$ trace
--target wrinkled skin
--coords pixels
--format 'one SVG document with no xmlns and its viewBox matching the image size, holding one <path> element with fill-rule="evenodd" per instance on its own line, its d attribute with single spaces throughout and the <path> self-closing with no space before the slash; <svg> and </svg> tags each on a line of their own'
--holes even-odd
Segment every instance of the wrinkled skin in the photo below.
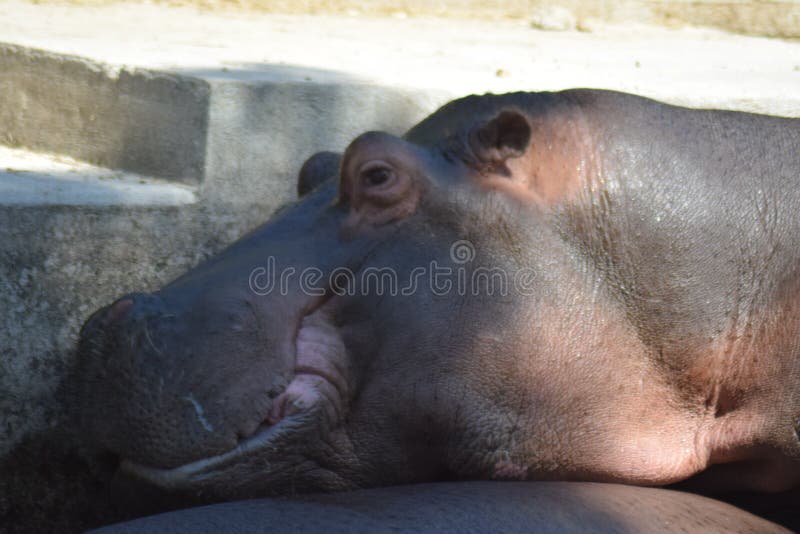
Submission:
<svg viewBox="0 0 800 534">
<path fill-rule="evenodd" d="M 219 499 L 356 488 L 450 479 L 573 480 L 662 485 L 686 481 L 701 489 L 784 491 L 800 481 L 800 387 L 800 121 L 740 113 L 683 109 L 625 94 L 579 90 L 465 98 L 448 104 L 400 138 L 372 132 L 355 139 L 342 156 L 328 153 L 312 157 L 301 170 L 298 190 L 306 195 L 219 255 L 153 294 L 128 295 L 94 314 L 81 331 L 78 396 L 86 440 L 122 458 L 122 471 L 168 489 Z M 374 268 L 391 268 L 401 288 L 417 279 L 416 290 L 394 296 L 364 275 Z M 467 279 L 467 290 L 431 283 L 432 262 Z M 295 273 L 282 290 L 267 291 L 267 272 L 284 273 Z M 313 293 L 298 283 L 299 273 L 312 266 L 318 270 Z M 491 290 L 487 269 L 507 275 L 508 291 Z"/>
<path fill-rule="evenodd" d="M 221 504 L 153 516 L 100 529 L 96 534 L 218 534 L 221 525 L 240 534 L 270 531 L 314 534 L 321 533 L 396 533 L 400 532 L 433 533 L 594 533 L 652 532 L 669 533 L 705 532 L 776 534 L 789 531 L 729 505 L 692 494 L 653 488 L 589 483 L 540 482 L 513 483 L 483 481 L 400 486 L 340 493 L 311 495 L 290 499 L 263 499 Z"/>
</svg>

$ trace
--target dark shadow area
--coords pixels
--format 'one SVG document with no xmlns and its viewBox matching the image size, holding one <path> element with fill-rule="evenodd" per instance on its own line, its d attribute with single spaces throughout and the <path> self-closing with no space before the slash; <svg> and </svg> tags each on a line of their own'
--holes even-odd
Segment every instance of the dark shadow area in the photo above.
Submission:
<svg viewBox="0 0 800 534">
<path fill-rule="evenodd" d="M 784 526 L 795 532 L 800 532 L 800 494 L 800 490 L 792 490 L 776 494 L 770 494 L 750 492 L 741 492 L 716 495 L 715 498 L 729 503 L 753 514 Z"/>
<path fill-rule="evenodd" d="M 702 483 L 698 484 L 696 479 L 690 479 L 668 487 L 672 489 L 688 493 L 701 495 L 724 502 L 772 522 L 776 523 L 796 532 L 800 532 L 800 508 L 798 504 L 800 500 L 800 489 L 796 489 L 777 493 L 769 493 L 750 491 L 707 491 L 702 489 Z M 716 471 L 719 466 L 712 466 L 705 474 Z M 705 475 L 701 473 L 700 479 Z"/>
<path fill-rule="evenodd" d="M 114 461 L 97 458 L 91 459 L 82 454 L 67 428 L 61 427 L 48 432 L 28 437 L 0 461 L 0 531 L 5 533 L 76 532 L 130 517 L 112 503 L 108 490 Z"/>
</svg>

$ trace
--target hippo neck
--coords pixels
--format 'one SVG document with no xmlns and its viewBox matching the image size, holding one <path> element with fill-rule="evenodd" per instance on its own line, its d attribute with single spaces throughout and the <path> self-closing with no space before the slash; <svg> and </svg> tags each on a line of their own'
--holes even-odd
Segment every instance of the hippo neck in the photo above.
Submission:
<svg viewBox="0 0 800 534">
<path fill-rule="evenodd" d="M 687 407 L 695 427 L 693 462 L 698 470 L 715 464 L 714 472 L 727 470 L 735 480 L 750 460 L 758 457 L 762 463 L 752 469 L 764 490 L 788 488 L 800 478 L 796 466 L 787 467 L 788 457 L 800 455 L 796 430 L 800 406 L 800 362 L 790 356 L 798 354 L 796 334 L 800 329 L 800 227 L 778 206 L 757 200 L 780 193 L 746 176 L 737 183 L 710 180 L 701 160 L 732 159 L 717 143 L 702 141 L 688 147 L 673 131 L 662 134 L 662 142 L 653 148 L 646 131 L 627 138 L 624 131 L 604 134 L 603 167 L 598 189 L 583 188 L 575 198 L 554 210 L 554 223 L 591 281 L 609 291 L 594 313 L 614 314 L 627 325 L 640 346 L 635 350 L 655 367 L 673 401 Z M 723 131 L 734 115 L 708 114 L 701 125 L 687 125 L 700 130 L 706 122 Z M 689 176 L 681 183 L 662 181 L 659 168 L 683 168 Z M 775 149 L 756 144 L 755 148 L 744 145 L 731 147 L 744 166 L 753 150 L 767 152 Z M 743 204 L 727 191 L 735 187 L 757 202 Z M 734 243 L 721 237 L 733 227 L 742 240 Z M 757 232 L 748 224 L 751 219 L 763 221 Z"/>
</svg>

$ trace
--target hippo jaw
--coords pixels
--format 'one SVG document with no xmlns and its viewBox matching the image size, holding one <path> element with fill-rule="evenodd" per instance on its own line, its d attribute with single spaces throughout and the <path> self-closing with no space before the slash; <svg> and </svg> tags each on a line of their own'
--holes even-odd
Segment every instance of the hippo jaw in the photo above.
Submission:
<svg viewBox="0 0 800 534">
<path fill-rule="evenodd" d="M 165 490 L 174 491 L 190 490 L 208 486 L 218 480 L 223 480 L 227 474 L 239 464 L 246 463 L 248 458 L 264 458 L 266 461 L 280 449 L 282 443 L 296 444 L 307 429 L 317 429 L 323 426 L 323 407 L 316 406 L 307 411 L 287 416 L 275 424 L 261 424 L 255 434 L 237 444 L 232 450 L 213 456 L 190 462 L 177 467 L 165 469 L 148 466 L 129 460 L 122 460 L 119 469 L 122 474 L 141 479 Z M 261 475 L 265 478 L 269 478 L 271 473 L 263 467 Z"/>
</svg>

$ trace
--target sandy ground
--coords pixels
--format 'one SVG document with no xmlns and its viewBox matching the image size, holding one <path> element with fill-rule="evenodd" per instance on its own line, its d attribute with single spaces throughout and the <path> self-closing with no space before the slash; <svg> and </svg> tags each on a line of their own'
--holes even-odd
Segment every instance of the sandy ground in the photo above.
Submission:
<svg viewBox="0 0 800 534">
<path fill-rule="evenodd" d="M 536 27 L 547 29 L 584 29 L 607 23 L 626 23 L 634 21 L 665 27 L 699 26 L 716 28 L 743 34 L 790 38 L 800 38 L 800 0 L 674 0 L 664 1 L 642 0 L 467 0 L 191 0 L 147 0 L 162 5 L 195 7 L 209 11 L 233 10 L 290 14 L 311 14 L 413 17 L 425 16 L 485 20 L 526 20 Z M 121 2 L 126 0 L 34 0 L 38 3 L 43 2 L 101 6 Z"/>
<path fill-rule="evenodd" d="M 0 0 L 0 40 L 59 52 L 87 56 L 106 63 L 113 69 L 123 66 L 168 70 L 215 79 L 238 79 L 248 81 L 296 80 L 321 83 L 360 82 L 445 91 L 455 96 L 471 93 L 590 87 L 625 90 L 688 105 L 722 107 L 800 116 L 800 44 L 781 40 L 741 36 L 707 29 L 669 29 L 641 26 L 603 26 L 588 32 L 550 32 L 533 29 L 527 21 L 448 20 L 428 18 L 370 18 L 362 16 L 287 15 L 122 3 L 103 6 L 81 6 Z"/>
</svg>

